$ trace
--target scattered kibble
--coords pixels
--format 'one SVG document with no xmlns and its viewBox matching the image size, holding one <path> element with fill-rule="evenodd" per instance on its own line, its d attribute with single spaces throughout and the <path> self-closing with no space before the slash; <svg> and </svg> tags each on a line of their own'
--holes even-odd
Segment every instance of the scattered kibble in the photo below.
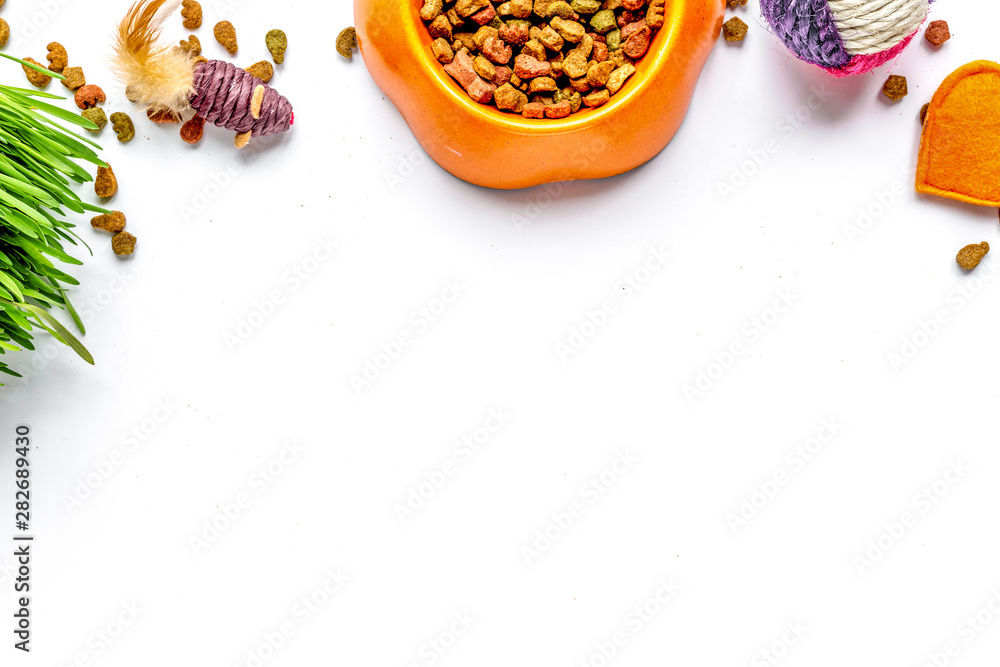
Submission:
<svg viewBox="0 0 1000 667">
<path fill-rule="evenodd" d="M 85 128 L 92 132 L 99 133 L 104 128 L 108 121 L 108 119 L 104 110 L 98 107 L 92 107 L 81 112 L 81 116 L 95 124 L 98 127 L 95 129 Z"/>
<path fill-rule="evenodd" d="M 967 245 L 959 251 L 956 257 L 957 263 L 965 270 L 971 270 L 975 269 L 990 250 L 988 242 L 982 242 L 984 243 Z"/>
<path fill-rule="evenodd" d="M 274 69 L 270 62 L 266 61 L 260 61 L 245 69 L 248 73 L 266 83 L 270 81 L 274 74 Z"/>
<path fill-rule="evenodd" d="M 336 40 L 336 50 L 342 56 L 350 60 L 352 56 L 353 49 L 357 47 L 357 41 L 356 30 L 352 27 L 348 27 L 340 32 Z M 444 21 L 448 24 L 450 29 L 450 23 L 445 16 Z M 449 28 L 449 37 L 451 32 Z"/>
<path fill-rule="evenodd" d="M 62 73 L 64 77 L 62 84 L 71 91 L 76 91 L 86 85 L 86 80 L 83 69 L 80 67 L 65 67 Z"/>
<path fill-rule="evenodd" d="M 419 13 L 432 39 L 431 51 L 451 77 L 478 103 L 495 105 L 500 110 L 535 119 L 562 119 L 584 108 L 595 108 L 606 104 L 635 71 L 634 63 L 648 52 L 654 33 L 663 26 L 665 0 L 507 0 L 496 5 L 487 0 L 424 0 Z"/>
<path fill-rule="evenodd" d="M 179 44 L 180 48 L 187 52 L 192 56 L 196 57 L 202 54 L 202 46 L 199 39 L 196 35 L 191 34 L 188 40 L 181 40 Z"/>
<path fill-rule="evenodd" d="M 180 131 L 181 138 L 187 143 L 192 145 L 197 144 L 202 140 L 204 132 L 205 118 L 196 114 L 193 118 L 184 123 Z"/>
<path fill-rule="evenodd" d="M 281 29 L 273 29 L 267 33 L 265 40 L 267 48 L 270 53 L 275 64 L 282 64 L 284 59 L 285 54 L 287 47 L 287 36 Z"/>
<path fill-rule="evenodd" d="M 95 181 L 95 192 L 98 197 L 105 198 L 113 197 L 118 192 L 118 182 L 111 166 L 105 167 L 98 167 L 98 172 Z"/>
<path fill-rule="evenodd" d="M 919 116 L 921 124 L 925 124 L 926 118 L 930 105 L 929 103 L 925 103 L 920 110 Z"/>
<path fill-rule="evenodd" d="M 191 30 L 198 29 L 202 26 L 203 12 L 200 3 L 195 0 L 183 0 L 181 15 L 184 20 L 183 23 L 184 28 Z"/>
<path fill-rule="evenodd" d="M 66 49 L 59 42 L 52 42 L 47 45 L 48 52 L 47 59 L 49 63 L 48 70 L 61 74 L 68 65 L 68 55 Z"/>
<path fill-rule="evenodd" d="M 52 78 L 52 77 L 26 66 L 22 65 L 22 69 L 24 70 L 26 77 L 30 84 L 38 88 L 44 88 L 48 85 Z M 22 58 L 22 60 L 44 68 L 41 64 L 29 57 Z"/>
<path fill-rule="evenodd" d="M 238 43 L 236 30 L 232 23 L 228 21 L 223 21 L 216 24 L 214 28 L 214 35 L 216 39 L 227 51 L 231 55 L 235 55 L 238 50 Z"/>
<path fill-rule="evenodd" d="M 126 217 L 121 211 L 114 211 L 108 214 L 103 214 L 92 218 L 91 223 L 92 227 L 115 234 L 124 230 L 126 226 Z"/>
<path fill-rule="evenodd" d="M 730 7 L 735 7 L 738 5 L 744 6 L 747 4 L 747 0 L 727 0 L 727 5 Z"/>
<path fill-rule="evenodd" d="M 925 32 L 925 39 L 931 44 L 935 46 L 940 46 L 951 38 L 949 27 L 947 22 L 943 20 L 936 20 L 931 22 Z"/>
<path fill-rule="evenodd" d="M 112 248 L 115 254 L 121 256 L 133 255 L 137 240 L 130 232 L 122 231 L 113 236 L 112 241 Z"/>
<path fill-rule="evenodd" d="M 886 97 L 893 101 L 897 101 L 903 98 L 908 94 L 907 81 L 904 76 L 894 75 L 890 75 L 883 86 L 883 92 Z"/>
<path fill-rule="evenodd" d="M 90 109 L 98 104 L 106 101 L 106 96 L 103 90 L 98 86 L 93 84 L 89 84 L 83 86 L 76 91 L 74 100 L 77 106 L 81 109 Z"/>
<path fill-rule="evenodd" d="M 10 28 L 8 23 L 4 19 L 0 18 L 0 48 L 5 47 L 9 39 L 10 35 Z"/>
<path fill-rule="evenodd" d="M 146 114 L 148 119 L 157 124 L 172 124 L 179 123 L 180 119 L 169 109 L 160 109 L 148 108 Z"/>
<path fill-rule="evenodd" d="M 726 41 L 731 42 L 742 42 L 748 31 L 748 25 L 738 17 L 734 17 L 723 23 L 723 35 Z"/>
<path fill-rule="evenodd" d="M 126 113 L 120 112 L 115 112 L 110 117 L 113 131 L 116 133 L 118 141 L 124 143 L 131 141 L 135 135 L 135 129 L 133 121 Z"/>
</svg>

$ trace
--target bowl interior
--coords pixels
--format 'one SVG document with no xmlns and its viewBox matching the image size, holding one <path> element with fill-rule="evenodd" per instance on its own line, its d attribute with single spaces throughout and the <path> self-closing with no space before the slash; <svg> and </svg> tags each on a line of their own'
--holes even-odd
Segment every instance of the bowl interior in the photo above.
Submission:
<svg viewBox="0 0 1000 667">
<path fill-rule="evenodd" d="M 638 92 L 650 77 L 654 76 L 663 67 L 669 66 L 666 45 L 671 37 L 673 26 L 668 5 L 663 26 L 654 35 L 647 52 L 635 65 L 636 71 L 626 82 L 622 89 L 605 104 L 598 108 L 581 110 L 564 119 L 526 119 L 519 115 L 502 111 L 492 105 L 480 104 L 472 100 L 463 88 L 444 70 L 443 66 L 433 55 L 430 47 L 432 40 L 425 24 L 420 17 L 421 0 L 410 0 L 407 4 L 410 14 L 402 19 L 407 21 L 406 31 L 409 42 L 418 53 L 419 61 L 437 81 L 439 85 L 465 113 L 477 114 L 491 121 L 527 131 L 557 131 L 575 128 L 612 114 Z"/>
</svg>

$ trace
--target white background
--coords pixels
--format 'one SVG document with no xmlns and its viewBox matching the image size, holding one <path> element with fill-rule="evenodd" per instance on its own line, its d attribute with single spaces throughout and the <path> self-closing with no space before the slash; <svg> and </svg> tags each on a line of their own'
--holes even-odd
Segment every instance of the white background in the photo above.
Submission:
<svg viewBox="0 0 1000 667">
<path fill-rule="evenodd" d="M 513 192 L 488 191 L 462 183 L 431 163 L 356 56 L 350 64 L 333 53 L 333 37 L 354 20 L 350 3 L 205 2 L 205 25 L 198 33 L 209 57 L 223 57 L 210 28 L 223 17 L 237 25 L 242 66 L 267 57 L 262 36 L 273 27 L 285 28 L 292 45 L 272 84 L 296 105 L 295 129 L 255 153 L 234 151 L 231 134 L 211 127 L 197 148 L 181 143 L 175 126 L 152 126 L 135 113 L 140 134 L 124 146 L 106 129 L 100 139 L 122 185 L 113 207 L 125 211 L 139 250 L 123 262 L 81 216 L 81 235 L 92 247 L 72 297 L 87 318 L 95 368 L 39 338 L 48 355 L 7 355 L 10 364 L 33 372 L 0 390 L 0 540 L 13 535 L 13 427 L 26 422 L 33 430 L 33 653 L 12 650 L 12 546 L 1 549 L 3 665 L 255 665 L 385 665 L 765 665 L 772 650 L 782 665 L 923 664 L 955 641 L 949 664 L 984 665 L 1000 651 L 1000 621 L 987 609 L 979 632 L 964 624 L 1000 592 L 997 469 L 996 265 L 989 260 L 967 277 L 953 260 L 962 245 L 997 240 L 997 211 L 915 196 L 912 185 L 921 106 L 949 72 L 972 59 L 1000 57 L 986 2 L 935 2 L 933 16 L 949 20 L 954 39 L 936 52 L 919 39 L 897 62 L 871 75 L 842 82 L 790 58 L 759 20 L 756 2 L 734 11 L 751 25 L 742 46 L 717 45 L 677 140 L 648 165 L 622 177 Z M 0 11 L 23 42 L 7 51 L 44 60 L 45 44 L 56 38 L 108 93 L 107 112 L 131 109 L 105 68 L 111 28 L 129 3 L 10 1 Z M 394 508 L 450 461 L 454 474 L 404 523 Z M 402 333 L 412 342 L 359 393 L 350 380 Z M 510 417 L 468 461 L 453 448 L 485 423 L 492 409 Z M 793 455 L 826 421 L 840 425 L 804 466 Z M 889 72 L 907 76 L 911 95 L 897 104 L 883 100 L 879 88 Z M 588 485 L 622 453 L 635 460 L 601 494 Z M 420 323 L 450 281 L 461 293 L 431 324 Z M 536 559 L 524 555 L 546 528 L 556 537 Z M 566 530 L 549 526 L 575 502 L 583 509 Z M 599 328 L 584 324 L 610 298 L 616 309 Z M 627 642 L 605 663 L 598 648 L 619 633 Z M 760 507 L 744 526 L 731 523 L 746 498 Z M 452 644 L 449 633 L 456 613 L 475 620 Z M 716 377 L 700 396 L 684 396 L 703 371 Z M 654 602 L 662 580 L 680 587 L 669 603 Z M 265 642 L 285 625 L 294 632 L 273 652 Z M 332 595 L 321 588 L 337 569 L 348 580 Z M 670 253 L 665 265 L 643 270 L 654 248 Z M 574 353 L 559 355 L 576 331 L 590 334 Z M 908 513 L 914 518 L 897 538 L 884 532 Z M 775 319 L 769 309 L 783 293 L 793 303 Z M 9 65 L 2 81 L 23 85 L 20 68 Z M 646 604 L 655 612 L 639 623 L 632 608 Z M 645 282 L 630 292 L 621 288 L 625 275 Z M 274 463 L 291 440 L 301 452 Z M 183 36 L 179 15 L 168 22 L 172 36 Z M 729 363 L 724 353 L 736 342 L 744 352 Z M 916 497 L 937 482 L 934 503 Z M 306 615 L 301 598 L 323 601 Z M 258 469 L 281 471 L 262 484 Z M 814 89 L 827 99 L 808 110 Z M 966 471 L 943 482 L 951 464 Z"/>
</svg>

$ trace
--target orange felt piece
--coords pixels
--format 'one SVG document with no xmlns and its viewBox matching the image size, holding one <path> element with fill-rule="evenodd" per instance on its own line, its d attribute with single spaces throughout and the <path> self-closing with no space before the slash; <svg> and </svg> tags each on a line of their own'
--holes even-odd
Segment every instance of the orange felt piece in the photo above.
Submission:
<svg viewBox="0 0 1000 667">
<path fill-rule="evenodd" d="M 928 108 L 918 158 L 916 188 L 918 192 L 936 195 L 979 205 L 1000 207 L 1000 64 L 983 60 L 966 64 L 947 77 L 935 94 Z"/>
</svg>

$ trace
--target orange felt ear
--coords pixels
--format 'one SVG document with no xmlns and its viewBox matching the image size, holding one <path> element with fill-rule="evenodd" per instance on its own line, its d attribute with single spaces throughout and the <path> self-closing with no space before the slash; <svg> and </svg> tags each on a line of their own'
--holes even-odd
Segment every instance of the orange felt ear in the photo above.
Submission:
<svg viewBox="0 0 1000 667">
<path fill-rule="evenodd" d="M 936 195 L 979 205 L 1000 207 L 1000 64 L 983 60 L 965 65 L 950 75 L 937 90 L 927 111 L 918 159 L 916 186 L 918 192 Z"/>
</svg>

